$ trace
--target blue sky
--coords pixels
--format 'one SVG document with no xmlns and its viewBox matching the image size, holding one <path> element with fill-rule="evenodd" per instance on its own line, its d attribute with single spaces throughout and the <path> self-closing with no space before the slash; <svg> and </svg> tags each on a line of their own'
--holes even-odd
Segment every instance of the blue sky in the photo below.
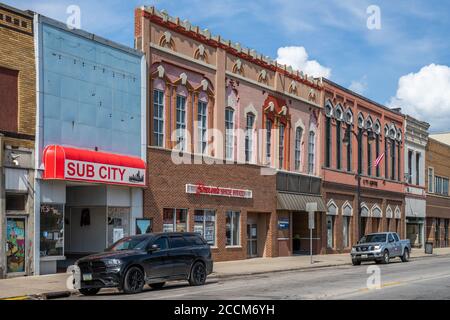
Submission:
<svg viewBox="0 0 450 320">
<path fill-rule="evenodd" d="M 450 11 L 450 2 L 438 0 L 387 0 L 383 1 L 371 0 L 223 0 L 159 0 L 155 1 L 125 0 L 94 1 L 82 0 L 2 0 L 7 4 L 23 9 L 30 9 L 65 22 L 68 16 L 66 10 L 69 5 L 76 4 L 81 8 L 81 28 L 126 45 L 133 46 L 133 12 L 135 7 L 142 5 L 155 5 L 159 9 L 166 9 L 170 15 L 189 20 L 192 24 L 209 29 L 212 33 L 254 49 L 263 54 L 288 62 L 301 69 L 328 75 L 330 79 L 344 86 L 349 87 L 378 102 L 393 107 L 402 107 L 402 110 L 432 124 L 432 131 L 450 131 L 450 21 L 447 17 Z M 371 5 L 378 5 L 381 15 L 381 30 L 371 30 L 367 29 L 367 8 Z"/>
</svg>

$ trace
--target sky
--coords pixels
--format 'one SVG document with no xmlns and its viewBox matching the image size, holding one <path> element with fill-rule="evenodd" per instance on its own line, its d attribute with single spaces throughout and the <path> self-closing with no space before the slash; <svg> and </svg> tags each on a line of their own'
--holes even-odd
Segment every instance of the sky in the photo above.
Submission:
<svg viewBox="0 0 450 320">
<path fill-rule="evenodd" d="M 171 15 L 179 17 L 225 38 L 261 53 L 311 75 L 324 76 L 341 85 L 389 107 L 401 107 L 402 111 L 431 124 L 431 132 L 450 132 L 450 18 L 450 1 L 434 0 L 238 0 L 90 0 L 1 0 L 7 4 L 24 10 L 29 9 L 61 21 L 66 21 L 69 16 L 66 9 L 71 5 L 80 6 L 80 20 L 82 29 L 123 44 L 133 47 L 134 8 L 143 5 L 155 5 L 159 10 L 164 9 Z"/>
</svg>

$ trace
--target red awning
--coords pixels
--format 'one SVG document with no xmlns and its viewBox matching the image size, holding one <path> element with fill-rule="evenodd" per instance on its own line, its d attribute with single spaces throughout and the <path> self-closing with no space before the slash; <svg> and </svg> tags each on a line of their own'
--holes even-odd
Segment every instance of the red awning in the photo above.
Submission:
<svg viewBox="0 0 450 320">
<path fill-rule="evenodd" d="M 51 145 L 44 148 L 43 161 L 45 169 L 44 174 L 44 179 L 70 180 L 100 183 L 115 184 L 137 186 L 145 186 L 145 174 L 146 164 L 142 159 L 123 155 L 66 147 L 55 145 Z"/>
</svg>

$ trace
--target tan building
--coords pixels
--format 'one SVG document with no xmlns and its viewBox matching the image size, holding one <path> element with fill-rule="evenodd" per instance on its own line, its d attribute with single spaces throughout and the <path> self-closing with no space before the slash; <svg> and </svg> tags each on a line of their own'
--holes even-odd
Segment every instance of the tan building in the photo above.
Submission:
<svg viewBox="0 0 450 320">
<path fill-rule="evenodd" d="M 151 7 L 136 9 L 135 32 L 135 47 L 145 52 L 148 65 L 149 111 L 148 188 L 144 193 L 144 216 L 153 220 L 153 231 L 193 231 L 201 233 L 212 246 L 215 260 L 231 260 L 259 256 L 272 257 L 291 254 L 295 251 L 309 250 L 308 242 L 304 241 L 310 234 L 304 230 L 308 220 L 304 205 L 309 201 L 318 202 L 318 211 L 326 211 L 320 193 L 320 148 L 319 129 L 322 88 L 321 81 L 282 65 L 252 50 L 233 43 L 178 18 L 172 17 Z M 319 214 L 315 236 L 315 252 L 323 248 L 320 226 L 325 224 L 324 214 Z M 185 162 L 181 165 L 174 164 L 171 150 L 182 150 Z M 188 164 L 198 159 L 200 164 Z"/>
<path fill-rule="evenodd" d="M 32 268 L 34 242 L 33 227 L 34 216 L 33 212 L 34 156 L 35 112 L 36 99 L 35 90 L 35 61 L 33 33 L 33 16 L 28 13 L 0 4 L 0 152 L 0 277 L 20 275 L 28 275 L 34 273 Z"/>
<path fill-rule="evenodd" d="M 449 247 L 450 198 L 449 189 L 450 165 L 448 160 L 450 157 L 450 145 L 440 142 L 435 139 L 434 135 L 430 135 L 426 151 L 426 168 L 427 172 L 426 177 L 427 202 L 426 215 L 426 230 L 425 235 L 427 242 L 433 242 L 434 247 Z"/>
</svg>

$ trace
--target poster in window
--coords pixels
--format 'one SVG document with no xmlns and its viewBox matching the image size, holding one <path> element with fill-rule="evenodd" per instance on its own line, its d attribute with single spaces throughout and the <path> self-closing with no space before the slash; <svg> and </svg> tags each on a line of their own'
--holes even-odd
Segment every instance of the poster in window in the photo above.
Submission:
<svg viewBox="0 0 450 320">
<path fill-rule="evenodd" d="M 136 234 L 138 235 L 143 234 L 147 234 L 152 232 L 152 220 L 150 219 L 136 219 Z"/>
<path fill-rule="evenodd" d="M 6 254 L 7 258 L 7 273 L 16 273 L 25 272 L 25 218 L 7 218 L 7 229 L 6 238 L 7 250 Z"/>
</svg>

